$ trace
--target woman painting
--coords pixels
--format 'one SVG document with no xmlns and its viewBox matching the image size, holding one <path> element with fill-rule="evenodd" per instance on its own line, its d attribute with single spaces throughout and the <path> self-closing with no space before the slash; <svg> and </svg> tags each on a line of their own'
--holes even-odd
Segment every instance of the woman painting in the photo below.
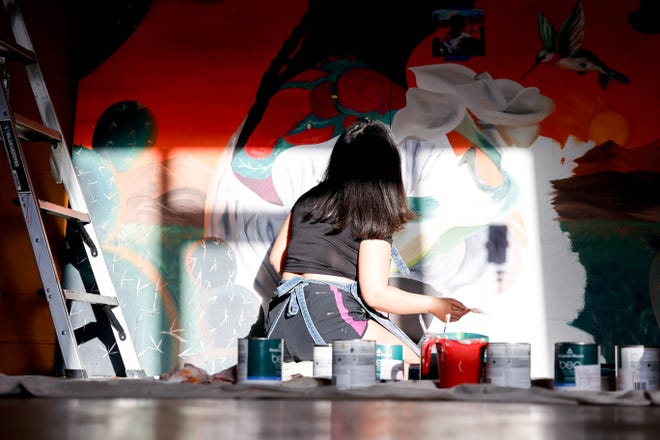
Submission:
<svg viewBox="0 0 660 440">
<path fill-rule="evenodd" d="M 402 180 L 400 155 L 390 130 L 381 122 L 362 118 L 343 131 L 335 144 L 322 180 L 297 200 L 286 219 L 273 245 L 270 255 L 270 262 L 283 278 L 270 305 L 266 327 L 268 338 L 284 338 L 284 361 L 310 361 L 313 356 L 313 346 L 339 340 L 357 339 L 374 340 L 379 344 L 399 344 L 404 346 L 404 362 L 419 363 L 419 355 L 414 344 L 382 313 L 407 314 L 431 313 L 441 320 L 458 320 L 470 310 L 455 299 L 422 295 L 402 290 L 389 284 L 392 254 L 392 236 L 416 216 L 409 208 Z"/>
</svg>

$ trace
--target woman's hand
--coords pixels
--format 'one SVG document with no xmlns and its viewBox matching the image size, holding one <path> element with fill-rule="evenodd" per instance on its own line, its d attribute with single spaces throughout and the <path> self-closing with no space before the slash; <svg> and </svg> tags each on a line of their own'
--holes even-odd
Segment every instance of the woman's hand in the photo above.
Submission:
<svg viewBox="0 0 660 440">
<path fill-rule="evenodd" d="M 434 301 L 431 307 L 430 313 L 431 313 L 445 323 L 448 315 L 450 316 L 450 321 L 457 321 L 470 311 L 470 309 L 466 307 L 458 300 L 451 298 L 441 298 L 433 297 Z"/>
</svg>

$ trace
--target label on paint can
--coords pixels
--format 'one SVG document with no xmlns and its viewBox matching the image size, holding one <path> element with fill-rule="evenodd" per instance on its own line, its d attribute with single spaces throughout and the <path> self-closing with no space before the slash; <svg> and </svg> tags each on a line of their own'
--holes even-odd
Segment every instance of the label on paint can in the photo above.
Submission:
<svg viewBox="0 0 660 440">
<path fill-rule="evenodd" d="M 529 343 L 516 343 L 490 342 L 487 348 L 487 357 L 486 382 L 498 386 L 521 388 L 531 388 L 530 363 L 531 347 Z"/>
<path fill-rule="evenodd" d="M 376 374 L 377 380 L 384 381 L 400 381 L 404 379 L 403 345 L 377 344 L 376 350 Z"/>
<path fill-rule="evenodd" d="M 590 390 L 601 391 L 601 371 L 599 359 L 600 357 L 600 345 L 593 343 L 569 342 L 555 343 L 554 381 L 554 387 L 558 389 L 585 390 Z"/>
<path fill-rule="evenodd" d="M 376 342 L 372 340 L 357 340 L 336 340 L 332 342 L 332 383 L 339 389 L 347 389 L 368 387 L 376 384 Z"/>
<path fill-rule="evenodd" d="M 282 379 L 282 361 L 283 339 L 256 338 L 238 339 L 238 350 L 237 383 L 281 384 Z"/>
<path fill-rule="evenodd" d="M 327 345 L 315 345 L 313 349 L 313 378 L 332 379 L 332 343 Z"/>
<path fill-rule="evenodd" d="M 574 368 L 575 384 L 574 389 L 579 390 L 583 390 L 598 391 L 602 390 L 601 369 L 601 365 L 597 364 L 595 365 L 576 365 Z"/>
<path fill-rule="evenodd" d="M 660 347 L 656 347 L 639 345 L 633 345 L 629 346 L 615 346 L 616 382 L 617 390 L 637 390 L 650 391 L 660 389 Z"/>
</svg>

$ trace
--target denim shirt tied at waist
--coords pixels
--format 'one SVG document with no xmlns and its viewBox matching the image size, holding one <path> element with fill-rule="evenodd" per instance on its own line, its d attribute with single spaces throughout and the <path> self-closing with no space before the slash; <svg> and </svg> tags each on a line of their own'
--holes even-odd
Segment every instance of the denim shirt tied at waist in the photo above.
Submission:
<svg viewBox="0 0 660 440">
<path fill-rule="evenodd" d="M 275 297 L 289 296 L 288 300 L 281 304 L 266 336 L 270 337 L 285 310 L 288 317 L 301 313 L 310 335 L 316 345 L 325 345 L 329 343 L 322 338 L 314 324 L 306 304 L 304 293 L 305 286 L 312 284 L 322 284 L 334 286 L 343 291 L 350 292 L 353 297 L 367 312 L 372 318 L 400 339 L 419 356 L 421 351 L 416 343 L 412 341 L 406 333 L 393 322 L 364 303 L 358 292 L 358 282 L 344 283 L 321 280 L 312 280 L 297 276 L 288 280 L 282 281 L 276 291 Z M 394 246 L 392 246 L 392 258 L 401 274 L 406 275 L 411 272 Z"/>
</svg>

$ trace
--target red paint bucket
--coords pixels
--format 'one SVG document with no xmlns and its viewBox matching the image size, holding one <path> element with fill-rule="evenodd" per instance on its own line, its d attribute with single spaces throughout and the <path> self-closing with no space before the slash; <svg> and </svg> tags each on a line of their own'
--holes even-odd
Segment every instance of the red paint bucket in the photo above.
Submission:
<svg viewBox="0 0 660 440">
<path fill-rule="evenodd" d="M 486 363 L 486 351 L 488 344 L 488 337 L 480 334 L 459 332 L 460 333 L 449 333 L 427 340 L 422 347 L 423 354 L 422 359 L 429 360 L 433 345 L 437 350 L 439 385 L 442 389 L 465 383 L 479 383 L 483 382 Z M 426 361 L 422 363 L 422 374 L 428 374 L 430 362 Z"/>
</svg>

